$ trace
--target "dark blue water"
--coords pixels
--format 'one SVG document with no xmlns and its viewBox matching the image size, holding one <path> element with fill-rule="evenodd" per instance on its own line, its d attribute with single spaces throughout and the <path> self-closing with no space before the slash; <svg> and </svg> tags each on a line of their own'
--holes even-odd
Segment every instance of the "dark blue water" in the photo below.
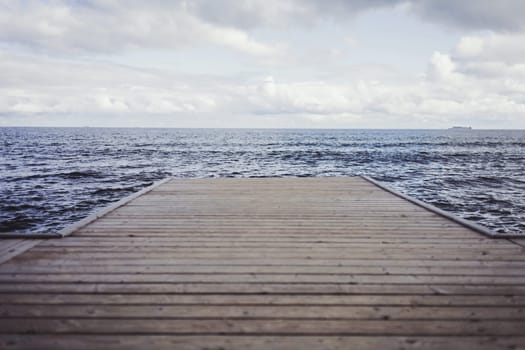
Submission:
<svg viewBox="0 0 525 350">
<path fill-rule="evenodd" d="M 500 233 L 525 232 L 525 131 L 476 131 L 340 130 L 257 130 L 157 129 L 66 128 L 0 128 L 0 232 L 54 232 L 164 177 L 279 177 L 368 175 L 392 187 L 445 210 L 484 225 Z"/>
</svg>

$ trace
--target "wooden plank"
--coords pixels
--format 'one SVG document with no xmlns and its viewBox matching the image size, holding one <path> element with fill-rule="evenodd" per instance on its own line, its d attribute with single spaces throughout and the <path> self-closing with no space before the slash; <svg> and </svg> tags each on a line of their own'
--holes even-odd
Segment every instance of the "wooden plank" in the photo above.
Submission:
<svg viewBox="0 0 525 350">
<path fill-rule="evenodd" d="M 281 248 L 343 248 L 348 249 L 371 248 L 377 249 L 380 248 L 425 249 L 429 250 L 454 248 L 459 249 L 505 249 L 522 250 L 502 241 L 497 241 L 485 242 L 474 245 L 472 243 L 452 242 L 437 243 L 429 242 L 418 242 L 412 243 L 407 241 L 402 243 L 377 241 L 369 242 L 359 242 L 331 240 L 324 241 L 306 240 L 295 242 L 291 240 L 230 240 L 209 238 L 200 240 L 148 241 L 135 242 L 131 240 L 79 242 L 59 240 L 40 245 L 34 249 L 41 251 L 66 249 L 70 250 L 77 249 L 82 249 L 91 251 L 95 249 L 115 249 L 118 247 L 121 249 L 145 249 L 143 248 L 155 249 L 164 248 L 164 249 L 185 247 L 189 248 L 204 247 L 224 247 L 247 248 L 266 247 Z"/>
<path fill-rule="evenodd" d="M 49 240 L 45 241 L 40 245 L 47 246 L 106 244 L 122 245 L 133 244 L 143 244 L 152 243 L 156 244 L 194 242 L 263 242 L 312 243 L 340 243 L 363 244 L 374 244 L 381 245 L 388 244 L 419 245 L 446 244 L 459 245 L 463 244 L 474 245 L 508 245 L 512 243 L 505 239 L 495 239 L 472 237 L 410 237 L 409 239 L 389 236 L 385 238 L 372 236 L 360 237 L 355 237 L 348 235 L 319 234 L 315 236 L 306 236 L 298 234 L 294 235 L 279 234 L 268 237 L 264 236 L 254 237 L 241 234 L 227 234 L 217 237 L 216 235 L 192 234 L 179 234 L 175 232 L 169 237 L 131 237 L 124 239 L 119 237 L 105 236 L 96 237 L 86 236 L 72 236 L 67 239 L 57 240 Z"/>
<path fill-rule="evenodd" d="M 519 253 L 513 254 L 490 254 L 490 252 L 481 251 L 463 255 L 459 252 L 444 253 L 441 256 L 440 252 L 427 253 L 423 252 L 412 252 L 408 255 L 404 252 L 373 251 L 356 253 L 347 251 L 327 252 L 319 252 L 315 250 L 309 251 L 276 252 L 271 250 L 267 251 L 225 251 L 213 252 L 213 249 L 205 250 L 195 250 L 190 251 L 166 252 L 151 252 L 147 253 L 133 252 L 78 252 L 71 253 L 61 252 L 50 253 L 46 252 L 30 252 L 19 257 L 20 260 L 35 259 L 56 259 L 60 258 L 67 259 L 82 259 L 86 260 L 103 259 L 115 261 L 125 259 L 125 260 L 150 258 L 165 259 L 183 259 L 187 258 L 200 259 L 275 259 L 280 259 L 284 260 L 289 259 L 327 259 L 337 260 L 350 258 L 366 260 L 375 259 L 372 254 L 380 254 L 382 258 L 390 260 L 419 260 L 423 259 L 432 260 L 438 260 L 442 259 L 464 261 L 462 260 L 525 261 L 525 256 Z"/>
<path fill-rule="evenodd" d="M 295 283 L 168 283 L 121 283 L 115 280 L 115 283 L 33 283 L 29 282 L 19 283 L 0 283 L 0 293 L 77 293 L 142 294 L 146 293 L 157 294 L 171 293 L 184 294 L 289 294 L 345 294 L 380 295 L 384 294 L 401 295 L 431 295 L 435 294 L 452 295 L 525 295 L 525 285 L 498 285 L 488 284 L 484 285 L 454 284 L 348 284 L 341 283 L 321 284 Z"/>
<path fill-rule="evenodd" d="M 62 240 L 47 240 L 0 266 L 0 348 L 12 349 L 139 348 L 225 348 L 299 348 L 348 348 L 348 344 L 361 344 L 363 348 L 454 348 L 477 349 L 521 346 L 525 344 L 525 248 L 509 240 L 493 240 L 374 186 L 360 178 L 323 179 L 172 179 L 81 228 Z"/>
<path fill-rule="evenodd" d="M 230 245 L 226 244 L 194 244 L 190 245 L 186 244 L 168 245 L 149 245 L 148 253 L 157 254 L 167 253 L 176 254 L 180 252 L 203 253 L 211 251 L 232 253 L 249 251 L 260 252 L 288 252 L 293 254 L 314 252 L 319 253 L 331 252 L 336 255 L 357 252 L 361 254 L 378 254 L 386 252 L 391 254 L 404 253 L 411 256 L 415 247 L 411 246 L 398 246 L 392 245 L 385 247 L 371 245 L 351 246 L 339 245 L 307 244 L 294 246 L 293 244 L 286 245 L 278 244 L 258 244 Z M 508 256 L 519 255 L 523 255 L 523 248 L 502 245 L 494 247 L 452 246 L 437 247 L 435 246 L 417 246 L 417 253 L 435 253 L 441 251 L 446 252 L 447 255 L 460 254 L 465 256 L 476 255 L 504 255 Z M 69 254 L 80 253 L 100 253 L 113 252 L 116 250 L 114 246 L 78 247 L 58 247 L 40 246 L 32 249 L 32 252 L 42 254 L 46 253 L 50 254 L 59 253 Z M 144 246 L 119 246 L 118 252 L 125 253 L 140 252 L 144 250 Z"/>
<path fill-rule="evenodd" d="M 509 306 L 488 307 L 470 306 L 453 307 L 399 306 L 331 306 L 327 305 L 317 306 L 302 305 L 298 306 L 284 305 L 273 306 L 263 305 L 251 306 L 235 305 L 178 305 L 178 306 L 158 304 L 140 305 L 33 305 L 29 308 L 25 305 L 0 305 L 0 313 L 4 319 L 12 318 L 14 323 L 19 318 L 56 318 L 67 319 L 71 318 L 122 319 L 220 319 L 265 319 L 274 320 L 278 319 L 331 320 L 456 320 L 476 321 L 483 320 L 523 321 L 525 307 Z"/>
<path fill-rule="evenodd" d="M 357 275 L 419 275 L 440 276 L 444 275 L 459 276 L 516 276 L 525 277 L 525 269 L 511 269 L 504 267 L 482 267 L 478 266 L 468 267 L 457 267 L 453 269 L 449 267 L 433 266 L 343 266 L 336 265 L 330 266 L 311 266 L 305 265 L 301 266 L 275 265 L 191 265 L 178 264 L 172 265 L 119 265 L 113 264 L 109 265 L 78 265 L 62 264 L 58 265 L 22 264 L 18 261 L 11 264 L 7 263 L 0 266 L 0 274 L 103 274 L 107 275 L 122 274 L 254 274 L 298 274 L 317 275 L 321 274 L 338 276 L 350 274 Z"/>
<path fill-rule="evenodd" d="M 67 227 L 58 232 L 58 236 L 64 237 L 70 235 L 75 232 L 79 229 L 101 218 L 115 210 L 125 205 L 134 199 L 139 197 L 151 191 L 155 188 L 163 184 L 163 183 L 167 183 L 170 179 L 168 178 L 155 183 L 150 186 L 143 189 L 138 192 L 124 198 L 111 205 L 100 210 L 95 213 L 90 215 L 74 224 Z"/>
<path fill-rule="evenodd" d="M 381 266 L 411 267 L 418 266 L 425 267 L 430 266 L 454 268 L 460 267 L 477 268 L 484 268 L 491 267 L 495 268 L 520 269 L 525 268 L 525 262 L 521 260 L 509 260 L 505 261 L 491 260 L 468 259 L 464 260 L 448 259 L 413 258 L 395 259 L 376 258 L 362 259 L 351 258 L 335 259 L 296 259 L 292 258 L 286 259 L 278 259 L 274 257 L 262 258 L 243 258 L 235 259 L 228 257 L 221 259 L 217 257 L 206 259 L 196 257 L 186 258 L 146 258 L 114 259 L 110 258 L 104 259 L 78 259 L 74 257 L 67 259 L 47 258 L 29 259 L 22 256 L 14 258 L 12 264 L 61 266 L 65 265 L 72 266 L 169 266 L 184 265 L 247 266 L 279 266 L 283 265 L 294 266 L 341 266 L 345 267 L 366 266 Z"/>
<path fill-rule="evenodd" d="M 0 264 L 4 263 L 17 256 L 27 251 L 42 242 L 42 240 L 18 240 L 6 239 L 6 243 L 3 245 L 3 249 L 0 253 Z M 0 242 L 4 241 L 0 239 Z"/>
<path fill-rule="evenodd" d="M 438 285 L 442 284 L 449 285 L 453 284 L 484 285 L 508 285 L 525 286 L 525 277 L 519 276 L 467 276 L 445 275 L 394 275 L 386 274 L 378 275 L 356 274 L 303 274 L 299 273 L 293 274 L 257 274 L 253 273 L 245 274 L 177 274 L 173 273 L 161 274 L 97 274 L 18 274 L 0 274 L 0 283 L 21 283 L 25 282 L 34 283 L 178 283 L 243 283 L 247 284 L 254 283 L 265 283 L 272 284 L 279 283 L 300 284 L 304 283 L 320 285 L 329 284 L 383 284 L 387 285 L 406 284 Z"/>
<path fill-rule="evenodd" d="M 379 234 L 377 230 L 361 229 L 348 230 L 328 233 L 334 237 L 340 237 L 349 236 L 359 238 L 365 238 L 374 235 L 378 238 L 418 239 L 425 238 L 433 238 L 439 235 L 448 238 L 453 238 L 465 234 L 461 231 L 456 232 L 444 231 L 439 229 L 422 231 L 414 229 L 409 230 L 405 229 L 403 234 L 398 234 L 398 229 L 381 230 Z M 158 229 L 137 228 L 135 229 L 117 229 L 105 230 L 87 229 L 78 231 L 75 233 L 87 237 L 108 237 L 121 238 L 123 237 L 166 238 L 174 236 L 174 230 Z M 296 230 L 289 231 L 285 230 L 264 230 L 244 229 L 235 231 L 230 229 L 226 230 L 217 229 L 204 232 L 198 232 L 189 229 L 178 231 L 183 234 L 189 235 L 198 233 L 199 237 L 205 235 L 219 237 L 230 234 L 243 234 L 247 237 L 252 237 L 256 238 L 265 237 L 278 237 L 280 231 L 283 236 L 292 234 L 295 235 L 299 232 Z M 320 230 L 310 230 L 307 228 L 302 230 L 304 237 L 318 237 Z"/>
<path fill-rule="evenodd" d="M 491 230 L 483 226 L 477 224 L 473 222 L 451 214 L 427 203 L 426 203 L 387 187 L 379 182 L 372 179 L 372 178 L 364 176 L 363 178 L 368 181 L 383 189 L 392 193 L 401 198 L 411 202 L 419 206 L 443 217 L 450 220 L 462 225 L 463 226 L 490 237 L 498 236 L 498 234 Z M 509 234 L 499 234 L 499 236 L 513 236 L 515 235 Z"/>
<path fill-rule="evenodd" d="M 54 293 L 17 293 L 13 294 L 5 293 L 1 295 L 1 303 L 5 305 L 15 305 L 20 304 L 29 305 L 48 304 L 67 305 L 71 304 L 78 305 L 180 305 L 206 306 L 210 305 L 275 306 L 279 305 L 292 306 L 374 306 L 378 307 L 391 306 L 409 306 L 416 307 L 421 306 L 434 307 L 438 306 L 457 307 L 467 306 L 490 307 L 525 307 L 525 295 L 399 295 L 379 294 L 373 295 L 309 294 L 281 295 L 269 294 L 142 294 L 94 294 L 90 293 L 86 294 L 78 293 L 74 294 Z"/>
<path fill-rule="evenodd" d="M 525 238 L 512 238 L 507 240 L 512 243 L 525 248 Z"/>
<path fill-rule="evenodd" d="M 234 254 L 249 251 L 261 253 L 273 252 L 277 253 L 288 252 L 292 254 L 307 253 L 314 251 L 319 254 L 330 252 L 336 255 L 348 253 L 371 254 L 383 253 L 387 252 L 391 254 L 405 253 L 408 255 L 417 255 L 421 253 L 437 253 L 442 252 L 448 255 L 461 254 L 465 256 L 474 255 L 506 255 L 508 256 L 523 255 L 524 249 L 513 245 L 489 247 L 479 246 L 418 246 L 418 247 L 399 245 L 393 245 L 385 246 L 373 245 L 347 246 L 338 244 L 334 245 L 314 244 L 307 244 L 295 246 L 292 244 L 287 245 L 277 244 L 249 244 L 239 245 L 217 244 L 177 244 L 175 245 L 151 245 L 147 246 L 150 253 L 155 254 L 170 253 L 174 254 L 179 253 L 206 253 L 210 251 L 215 251 L 219 253 L 225 252 Z M 62 253 L 66 254 L 81 253 L 103 253 L 116 251 L 115 246 L 75 247 L 59 247 L 42 246 L 33 248 L 31 253 L 46 254 Z M 120 246 L 118 251 L 124 253 L 142 252 L 145 246 Z"/>
<path fill-rule="evenodd" d="M 389 335 L 420 336 L 446 336 L 451 335 L 460 336 L 504 336 L 521 335 L 525 326 L 525 321 L 494 320 L 482 320 L 474 322 L 466 322 L 459 320 L 333 320 L 288 319 L 284 320 L 234 319 L 215 320 L 199 319 L 184 320 L 178 319 L 128 319 L 124 322 L 119 322 L 113 319 L 68 318 L 63 319 L 20 318 L 15 321 L 11 319 L 0 319 L 0 329 L 5 333 L 82 334 L 198 334 L 219 335 L 223 334 L 266 335 L 370 335 L 374 334 Z"/>
<path fill-rule="evenodd" d="M 24 240 L 20 239 L 1 239 L 0 242 L 0 256 L 5 253 L 12 249 L 14 247 L 22 243 L 23 243 Z"/>
<path fill-rule="evenodd" d="M 407 337 L 399 336 L 270 336 L 223 336 L 191 335 L 187 336 L 161 335 L 70 335 L 66 334 L 54 335 L 47 334 L 43 335 L 26 334 L 22 335 L 14 334 L 0 335 L 0 345 L 7 350 L 25 350 L 30 349 L 49 350 L 64 349 L 75 350 L 102 349 L 106 350 L 125 349 L 148 349 L 168 350 L 177 349 L 183 350 L 226 349 L 260 350 L 273 349 L 323 349 L 346 350 L 350 347 L 357 349 L 414 349 L 427 350 L 458 349 L 469 350 L 522 349 L 525 345 L 525 337 L 452 336 L 442 337 L 414 336 Z"/>
</svg>

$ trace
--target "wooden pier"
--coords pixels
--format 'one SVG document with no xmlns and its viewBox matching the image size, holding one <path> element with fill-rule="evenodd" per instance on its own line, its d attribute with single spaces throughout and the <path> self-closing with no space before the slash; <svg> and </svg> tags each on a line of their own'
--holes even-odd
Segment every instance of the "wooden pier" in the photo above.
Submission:
<svg viewBox="0 0 525 350">
<path fill-rule="evenodd" d="M 360 177 L 348 178 L 222 179 L 171 179 L 92 219 L 86 220 L 69 231 L 70 235 L 62 239 L 18 240 L 0 240 L 0 349 L 424 349 L 525 349 L 525 241 L 516 239 L 493 239 L 387 191 Z"/>
</svg>

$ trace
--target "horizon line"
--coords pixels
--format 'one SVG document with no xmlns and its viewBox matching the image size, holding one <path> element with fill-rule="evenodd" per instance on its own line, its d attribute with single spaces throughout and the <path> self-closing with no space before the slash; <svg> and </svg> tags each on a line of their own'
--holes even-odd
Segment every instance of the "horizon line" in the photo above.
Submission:
<svg viewBox="0 0 525 350">
<path fill-rule="evenodd" d="M 443 128 L 390 128 L 344 127 L 339 128 L 323 127 L 174 127 L 166 126 L 162 127 L 150 126 L 56 126 L 34 125 L 27 126 L 21 125 L 0 125 L 0 128 L 57 128 L 80 129 L 98 129 L 96 128 L 103 129 L 181 129 L 196 130 L 200 129 L 215 130 L 424 130 L 447 131 L 462 131 L 466 132 L 473 131 L 525 131 L 525 128 L 508 129 L 490 128 L 473 128 L 462 130 L 453 129 L 453 127 Z M 462 128 L 465 126 L 459 126 Z"/>
</svg>

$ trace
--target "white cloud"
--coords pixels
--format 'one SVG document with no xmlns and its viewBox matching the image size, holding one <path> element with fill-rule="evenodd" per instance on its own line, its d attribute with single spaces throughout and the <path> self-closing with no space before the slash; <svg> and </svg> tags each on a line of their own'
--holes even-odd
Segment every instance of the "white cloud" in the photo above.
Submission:
<svg viewBox="0 0 525 350">
<path fill-rule="evenodd" d="M 518 0 L 502 0 L 498 1 L 484 0 L 335 0 L 331 1 L 311 0 L 174 0 L 170 1 L 162 0 L 141 1 L 135 0 L 96 0 L 74 1 L 60 0 L 46 1 L 32 0 L 22 1 L 0 0 L 0 41 L 39 50 L 81 54 L 97 52 L 120 52 L 124 50 L 143 48 L 179 48 L 189 46 L 209 44 L 220 45 L 249 54 L 258 55 L 273 55 L 278 48 L 274 43 L 266 43 L 254 38 L 253 30 L 260 27 L 284 30 L 290 26 L 303 25 L 310 27 L 321 19 L 330 18 L 341 22 L 366 11 L 379 8 L 403 8 L 405 13 L 410 13 L 450 25 L 473 29 L 519 31 L 524 29 L 525 2 Z"/>
<path fill-rule="evenodd" d="M 278 116 L 271 126 L 283 126 L 291 118 L 301 124 L 376 127 L 446 127 L 458 120 L 471 120 L 476 127 L 476 120 L 483 120 L 484 126 L 496 125 L 501 118 L 510 118 L 514 127 L 525 126 L 525 79 L 480 78 L 467 72 L 463 62 L 454 60 L 448 54 L 436 53 L 430 58 L 429 72 L 417 81 L 410 80 L 390 82 L 365 79 L 343 82 L 311 80 L 280 81 L 278 76 L 261 77 L 258 81 L 225 79 L 217 76 L 184 76 L 162 71 L 138 69 L 106 63 L 62 61 L 31 56 L 0 55 L 0 66 L 9 68 L 0 84 L 0 110 L 12 116 L 45 115 L 51 116 L 64 115 L 128 115 L 139 116 L 143 126 L 149 126 L 154 116 L 169 116 L 174 127 L 181 116 L 194 115 L 196 126 L 209 126 L 209 119 L 203 119 L 203 125 L 198 124 L 199 119 L 211 114 L 222 117 L 222 126 L 251 126 L 250 120 L 265 116 Z"/>
<path fill-rule="evenodd" d="M 203 112 L 213 109 L 216 103 L 213 96 L 206 92 L 206 87 L 202 86 L 197 90 L 188 89 L 186 83 L 178 76 L 159 71 L 138 69 L 108 63 L 88 62 L 73 62 L 51 59 L 44 59 L 33 56 L 4 55 L 0 56 L 0 64 L 5 70 L 0 85 L 0 109 L 5 113 L 35 113 L 44 114 L 58 113 L 62 114 L 81 113 L 171 113 L 199 111 Z"/>
<path fill-rule="evenodd" d="M 278 54 L 278 49 L 269 45 L 257 41 L 249 37 L 246 33 L 236 29 L 228 28 L 213 27 L 204 24 L 200 26 L 204 32 L 203 37 L 207 37 L 210 42 L 246 53 L 258 56 L 270 56 Z"/>
<path fill-rule="evenodd" d="M 455 49 L 456 58 L 473 61 L 483 61 L 502 62 L 506 64 L 521 64 L 525 63 L 525 31 L 521 32 L 509 33 L 491 33 L 480 34 L 476 36 L 467 36 L 462 38 Z"/>
<path fill-rule="evenodd" d="M 522 4 L 514 1 L 443 1 L 333 0 L 263 0 L 125 1 L 16 1 L 0 0 L 0 43 L 4 50 L 0 55 L 0 119 L 9 114 L 11 123 L 14 117 L 72 115 L 133 116 L 147 127 L 150 117 L 161 116 L 175 120 L 191 114 L 196 120 L 205 115 L 215 115 L 230 126 L 251 126 L 250 118 L 272 117 L 273 126 L 286 125 L 285 119 L 321 125 L 380 127 L 446 127 L 458 120 L 470 120 L 474 126 L 499 126 L 497 121 L 506 118 L 515 127 L 525 127 L 525 30 L 521 21 Z M 341 37 L 312 36 L 313 44 L 292 46 L 298 51 L 288 52 L 284 49 L 295 41 L 285 33 L 292 26 L 313 32 L 324 24 L 338 26 L 349 18 L 371 9 L 392 7 L 457 28 L 467 28 L 465 34 L 450 51 L 441 49 L 429 57 L 427 69 L 417 78 L 400 72 L 380 59 L 372 62 L 352 62 L 351 53 L 367 49 L 366 36 L 359 36 L 359 44 L 348 29 L 339 31 Z M 212 62 L 217 47 L 245 55 L 226 62 L 235 68 L 247 60 L 253 60 L 239 69 L 242 73 L 228 75 L 218 69 L 215 75 L 190 74 L 104 62 L 102 57 L 118 57 L 122 52 L 166 50 L 171 52 L 200 46 L 212 53 L 202 61 Z M 265 62 L 278 62 L 281 68 L 272 73 Z M 208 118 L 200 126 L 208 126 Z M 411 38 L 392 38 L 403 41 Z"/>
<path fill-rule="evenodd" d="M 484 44 L 483 40 L 479 37 L 471 36 L 467 36 L 462 38 L 457 45 L 456 51 L 459 56 L 469 58 L 478 56 L 482 53 Z"/>
<path fill-rule="evenodd" d="M 428 69 L 427 76 L 430 80 L 433 80 L 441 82 L 452 83 L 456 82 L 462 77 L 456 73 L 456 65 L 451 59 L 449 55 L 438 52 L 434 52 L 430 61 Z"/>
<path fill-rule="evenodd" d="M 101 2 L 94 1 L 78 2 L 56 1 L 51 2 L 35 1 L 6 1 L 0 2 L 0 40 L 38 50 L 77 54 L 104 52 L 109 53 L 141 48 L 176 48 L 204 44 L 212 44 L 229 48 L 244 53 L 254 55 L 272 55 L 278 50 L 271 44 L 261 42 L 251 37 L 249 33 L 228 23 L 220 24 L 206 21 L 190 10 L 185 1 L 161 2 L 163 1 L 143 2 L 134 1 L 124 2 L 115 1 Z"/>
</svg>

